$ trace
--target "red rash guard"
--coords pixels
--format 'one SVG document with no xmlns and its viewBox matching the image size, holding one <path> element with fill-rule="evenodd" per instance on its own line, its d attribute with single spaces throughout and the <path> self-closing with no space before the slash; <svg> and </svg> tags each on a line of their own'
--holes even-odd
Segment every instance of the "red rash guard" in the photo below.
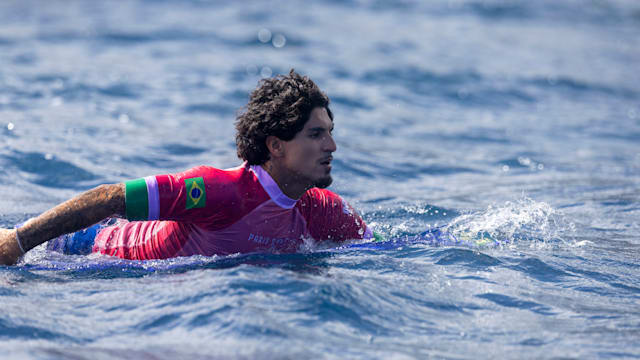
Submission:
<svg viewBox="0 0 640 360">
<path fill-rule="evenodd" d="M 237 168 L 222 170 L 211 167 L 200 166 L 178 174 L 153 176 L 126 182 L 126 218 L 131 221 L 122 220 L 111 226 L 102 229 L 96 237 L 92 251 L 128 259 L 161 259 L 181 256 L 202 255 L 206 256 L 263 251 L 268 252 L 296 252 L 306 239 L 339 242 L 349 239 L 370 239 L 372 234 L 360 216 L 343 200 L 336 194 L 326 189 L 311 188 L 298 200 L 288 198 L 280 189 L 268 173 L 259 166 L 250 166 L 245 164 Z"/>
</svg>

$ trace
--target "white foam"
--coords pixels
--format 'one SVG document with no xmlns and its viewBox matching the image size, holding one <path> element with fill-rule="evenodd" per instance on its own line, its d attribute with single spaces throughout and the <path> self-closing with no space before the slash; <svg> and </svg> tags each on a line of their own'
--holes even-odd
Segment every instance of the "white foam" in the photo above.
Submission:
<svg viewBox="0 0 640 360">
<path fill-rule="evenodd" d="M 531 245 L 564 242 L 563 235 L 574 230 L 573 224 L 566 220 L 562 213 L 544 202 L 539 202 L 524 196 L 520 199 L 515 201 L 508 201 L 501 205 L 490 205 L 485 210 L 459 216 L 454 219 L 444 227 L 446 231 L 460 238 L 470 238 L 476 242 L 486 239 L 490 239 L 492 243 L 502 245 L 527 242 Z"/>
</svg>

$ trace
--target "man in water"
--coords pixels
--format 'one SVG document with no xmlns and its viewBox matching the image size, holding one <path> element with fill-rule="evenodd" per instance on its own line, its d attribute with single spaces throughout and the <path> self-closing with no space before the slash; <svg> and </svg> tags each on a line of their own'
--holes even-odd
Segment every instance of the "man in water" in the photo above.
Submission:
<svg viewBox="0 0 640 360">
<path fill-rule="evenodd" d="M 331 160 L 337 146 L 332 137 L 333 116 L 329 108 L 329 99 L 309 77 L 303 77 L 291 70 L 288 75 L 263 80 L 251 94 L 246 110 L 236 118 L 236 133 L 237 154 L 245 162 L 236 168 L 221 170 L 203 165 L 177 174 L 151 176 L 118 184 L 101 185 L 77 196 L 26 222 L 17 229 L 0 229 L 0 264 L 14 264 L 24 253 L 49 240 L 48 248 L 71 254 L 100 253 L 127 259 L 161 259 L 180 256 L 225 254 L 261 251 L 294 252 L 307 240 L 340 242 L 349 239 L 367 239 L 373 236 L 359 215 L 336 194 L 326 189 L 331 183 Z"/>
</svg>

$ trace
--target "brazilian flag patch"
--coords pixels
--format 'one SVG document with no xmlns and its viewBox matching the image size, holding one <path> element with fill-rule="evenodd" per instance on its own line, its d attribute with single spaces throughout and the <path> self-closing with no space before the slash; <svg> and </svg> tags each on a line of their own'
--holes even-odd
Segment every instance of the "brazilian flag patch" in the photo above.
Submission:
<svg viewBox="0 0 640 360">
<path fill-rule="evenodd" d="M 201 208 L 205 207 L 206 203 L 206 193 L 205 188 L 204 181 L 202 177 L 193 178 L 185 179 L 185 186 L 187 191 L 186 202 L 186 209 Z"/>
</svg>

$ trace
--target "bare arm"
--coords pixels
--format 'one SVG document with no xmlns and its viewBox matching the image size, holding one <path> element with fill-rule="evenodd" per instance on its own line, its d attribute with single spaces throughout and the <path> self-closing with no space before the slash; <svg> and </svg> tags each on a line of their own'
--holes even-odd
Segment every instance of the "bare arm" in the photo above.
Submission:
<svg viewBox="0 0 640 360">
<path fill-rule="evenodd" d="M 81 194 L 28 221 L 17 230 L 0 229 L 0 264 L 14 264 L 22 254 L 20 247 L 26 252 L 38 245 L 58 236 L 80 230 L 96 223 L 108 217 L 116 215 L 124 215 L 125 209 L 125 184 L 113 184 L 109 185 L 102 185 Z"/>
</svg>

